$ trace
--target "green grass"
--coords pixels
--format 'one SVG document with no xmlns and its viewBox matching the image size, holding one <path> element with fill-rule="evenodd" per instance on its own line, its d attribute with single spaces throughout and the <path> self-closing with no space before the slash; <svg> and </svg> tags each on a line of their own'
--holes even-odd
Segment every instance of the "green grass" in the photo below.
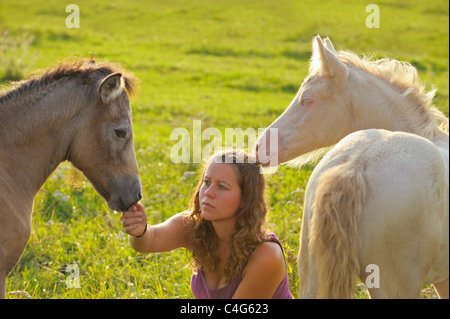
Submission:
<svg viewBox="0 0 450 319">
<path fill-rule="evenodd" d="M 215 126 L 224 134 L 225 127 L 258 128 L 267 127 L 289 104 L 307 73 L 312 37 L 317 34 L 330 37 L 337 49 L 346 49 L 376 57 L 389 57 L 409 61 L 416 66 L 423 82 L 438 88 L 435 104 L 448 116 L 448 1 L 377 1 L 380 8 L 380 29 L 365 28 L 365 6 L 372 2 L 355 0 L 342 2 L 328 1 L 216 0 L 115 1 L 103 0 L 77 1 L 80 11 L 80 29 L 68 29 L 65 25 L 65 3 L 56 0 L 44 2 L 0 0 L 0 51 L 0 85 L 28 74 L 32 70 L 48 67 L 70 56 L 93 56 L 97 59 L 120 63 L 140 79 L 140 92 L 132 101 L 136 153 L 141 174 L 145 206 L 151 223 L 157 223 L 186 208 L 196 180 L 194 176 L 181 180 L 185 171 L 196 171 L 199 164 L 172 164 L 169 155 L 174 142 L 169 139 L 173 127 L 184 127 L 191 131 L 194 118 L 202 120 L 202 129 Z M 111 211 L 89 183 L 68 164 L 62 164 L 37 194 L 33 216 L 33 230 L 25 253 L 7 281 L 7 291 L 24 290 L 34 298 L 192 298 L 189 285 L 190 274 L 187 253 L 182 249 L 169 253 L 141 255 L 131 249 L 120 225 L 119 214 Z M 270 207 L 270 224 L 289 252 L 297 255 L 304 190 L 312 168 L 296 169 L 281 167 L 276 174 L 268 178 L 267 200 Z M 77 263 L 80 273 L 80 288 L 67 288 L 65 266 Z M 292 292 L 296 296 L 298 289 L 295 261 L 291 258 L 289 264 Z M 366 298 L 365 290 L 359 289 L 357 298 Z"/>
</svg>

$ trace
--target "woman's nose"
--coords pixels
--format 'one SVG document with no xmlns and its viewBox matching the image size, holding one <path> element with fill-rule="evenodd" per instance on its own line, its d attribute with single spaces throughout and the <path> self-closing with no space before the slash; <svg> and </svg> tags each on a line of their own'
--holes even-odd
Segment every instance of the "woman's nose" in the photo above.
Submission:
<svg viewBox="0 0 450 319">
<path fill-rule="evenodd" d="M 208 198 L 209 197 L 213 198 L 215 195 L 215 193 L 212 185 L 208 185 L 210 186 L 206 189 L 205 194 Z"/>
</svg>

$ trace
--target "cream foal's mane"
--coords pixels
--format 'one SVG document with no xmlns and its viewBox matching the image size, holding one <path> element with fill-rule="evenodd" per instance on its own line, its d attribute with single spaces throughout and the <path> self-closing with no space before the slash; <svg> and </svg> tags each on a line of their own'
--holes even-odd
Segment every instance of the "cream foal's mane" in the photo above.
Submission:
<svg viewBox="0 0 450 319">
<path fill-rule="evenodd" d="M 411 109 L 410 115 L 418 117 L 417 123 L 424 123 L 423 135 L 430 137 L 448 135 L 449 127 L 449 122 L 445 115 L 439 110 L 431 105 L 436 92 L 436 88 L 427 92 L 425 86 L 420 82 L 416 68 L 408 62 L 388 58 L 384 58 L 377 60 L 373 60 L 365 56 L 361 57 L 354 53 L 349 51 L 339 51 L 338 56 L 343 63 L 349 68 L 356 68 L 365 71 L 382 79 L 399 90 L 401 99 L 408 99 L 413 102 L 408 105 Z M 333 146 L 329 146 L 302 155 L 292 160 L 287 162 L 288 165 L 297 167 L 318 162 Z M 318 57 L 313 55 L 310 64 L 310 75 L 323 74 Z"/>
<path fill-rule="evenodd" d="M 408 98 L 416 103 L 410 103 L 410 107 L 419 109 L 418 113 L 429 116 L 428 122 L 433 126 L 437 128 L 439 127 L 443 130 L 448 132 L 449 127 L 448 120 L 442 112 L 431 106 L 434 97 L 437 89 L 427 92 L 425 86 L 420 82 L 416 68 L 408 62 L 385 58 L 377 60 L 371 60 L 366 57 L 360 57 L 352 52 L 346 51 L 340 51 L 338 54 L 340 59 L 348 66 L 357 68 L 372 74 L 384 80 L 399 89 L 401 98 Z"/>
</svg>

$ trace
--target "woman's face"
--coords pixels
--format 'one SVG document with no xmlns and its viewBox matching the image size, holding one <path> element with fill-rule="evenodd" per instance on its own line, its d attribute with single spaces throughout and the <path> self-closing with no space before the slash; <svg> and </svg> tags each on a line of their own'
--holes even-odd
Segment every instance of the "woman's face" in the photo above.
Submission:
<svg viewBox="0 0 450 319">
<path fill-rule="evenodd" d="M 209 165 L 204 176 L 199 195 L 200 208 L 202 213 L 203 218 L 209 221 L 220 221 L 233 218 L 239 206 L 240 202 L 241 191 L 238 182 L 238 178 L 232 165 L 233 164 L 211 162 Z"/>
</svg>

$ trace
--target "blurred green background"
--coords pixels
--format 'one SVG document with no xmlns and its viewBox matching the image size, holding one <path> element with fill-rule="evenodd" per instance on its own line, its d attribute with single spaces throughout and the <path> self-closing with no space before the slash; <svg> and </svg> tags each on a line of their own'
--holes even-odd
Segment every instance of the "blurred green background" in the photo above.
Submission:
<svg viewBox="0 0 450 319">
<path fill-rule="evenodd" d="M 0 85 L 6 89 L 11 81 L 20 80 L 36 70 L 55 66 L 60 60 L 94 56 L 95 60 L 117 62 L 140 79 L 140 91 L 132 101 L 136 153 L 142 179 L 145 207 L 151 223 L 157 223 L 186 208 L 197 178 L 189 173 L 198 170 L 198 164 L 172 164 L 169 151 L 175 142 L 170 140 L 170 133 L 174 127 L 183 127 L 191 131 L 193 120 L 202 120 L 202 128 L 215 127 L 224 132 L 225 128 L 266 128 L 290 103 L 307 73 L 312 37 L 317 34 L 330 37 L 337 50 L 348 50 L 375 58 L 389 57 L 410 62 L 417 68 L 421 79 L 430 88 L 438 88 L 434 104 L 448 116 L 449 106 L 448 58 L 449 42 L 449 1 L 376 1 L 380 11 L 380 28 L 367 28 L 365 22 L 370 13 L 365 10 L 372 1 L 214 0 L 115 1 L 105 0 L 75 1 L 80 10 L 80 28 L 66 28 L 68 1 L 0 1 Z M 33 215 L 33 231 L 24 255 L 7 281 L 7 291 L 26 291 L 32 298 L 190 298 L 188 256 L 184 249 L 162 254 L 140 255 L 131 249 L 119 221 L 119 213 L 110 211 L 81 173 L 65 162 L 53 174 L 36 197 Z M 292 293 L 296 296 L 298 288 L 295 260 L 298 246 L 304 190 L 312 168 L 308 166 L 301 169 L 280 167 L 275 175 L 268 176 L 267 202 L 270 207 L 270 225 L 289 253 L 289 272 Z M 75 264 L 80 270 L 80 288 L 67 288 L 65 267 Z M 363 286 L 358 285 L 357 298 L 368 298 Z M 427 287 L 422 297 L 434 297 Z"/>
</svg>

